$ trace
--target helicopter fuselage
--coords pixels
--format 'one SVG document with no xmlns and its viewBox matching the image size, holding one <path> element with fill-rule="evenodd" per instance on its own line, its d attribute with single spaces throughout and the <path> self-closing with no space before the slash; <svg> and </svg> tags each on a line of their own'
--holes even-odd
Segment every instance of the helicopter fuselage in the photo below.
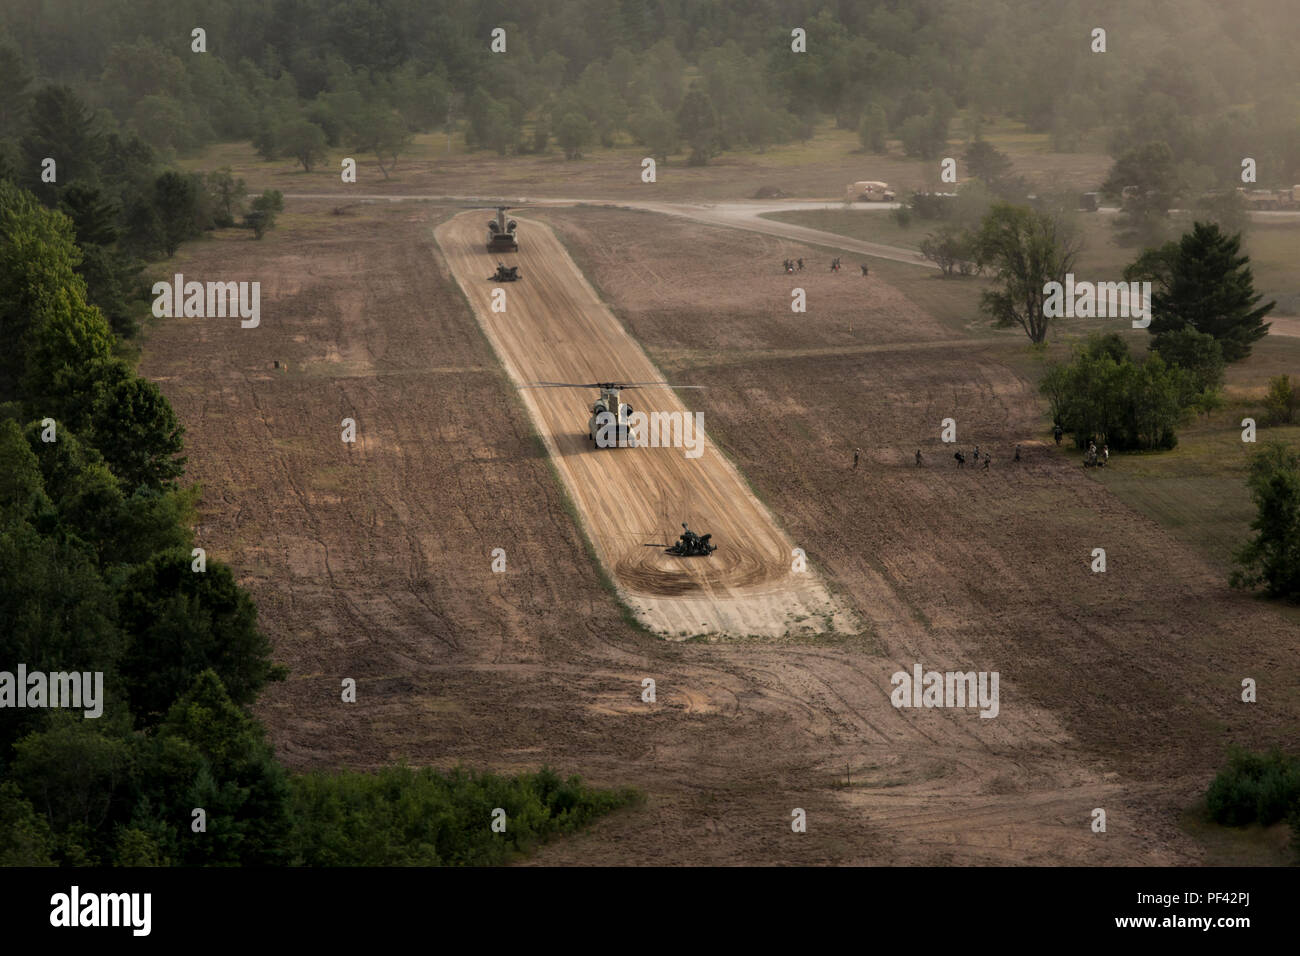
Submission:
<svg viewBox="0 0 1300 956">
<path fill-rule="evenodd" d="M 592 404 L 589 422 L 589 438 L 594 441 L 597 447 L 637 447 L 636 437 L 630 421 L 633 410 L 631 406 L 618 400 L 619 395 L 617 390 L 602 390 L 601 397 Z"/>
</svg>

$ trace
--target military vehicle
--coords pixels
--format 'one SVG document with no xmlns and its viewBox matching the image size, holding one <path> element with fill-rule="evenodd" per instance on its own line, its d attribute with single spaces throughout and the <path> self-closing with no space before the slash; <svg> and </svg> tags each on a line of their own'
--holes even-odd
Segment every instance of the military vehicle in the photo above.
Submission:
<svg viewBox="0 0 1300 956">
<path fill-rule="evenodd" d="M 591 405 L 587 437 L 599 447 L 637 447 L 635 433 L 630 420 L 634 410 L 629 404 L 620 401 L 620 392 L 631 389 L 654 387 L 679 388 L 700 388 L 704 386 L 678 385 L 662 382 L 623 383 L 605 382 L 579 384 L 569 383 L 539 382 L 526 387 L 598 389 L 600 393 L 599 398 Z"/>
<path fill-rule="evenodd" d="M 846 193 L 846 199 L 849 203 L 858 201 L 877 202 L 877 201 L 892 202 L 896 200 L 896 194 L 885 182 L 877 181 L 861 181 L 848 185 Z"/>
<path fill-rule="evenodd" d="M 674 545 L 665 549 L 665 553 L 685 557 L 708 556 L 718 547 L 710 543 L 711 534 L 699 535 L 689 530 L 686 523 L 682 523 L 683 533 Z"/>
<path fill-rule="evenodd" d="M 1293 210 L 1300 206 L 1300 184 L 1290 188 L 1274 190 L 1266 189 L 1253 189 L 1248 191 L 1241 187 L 1237 190 L 1243 197 L 1246 208 L 1252 211 L 1260 211 Z"/>
<path fill-rule="evenodd" d="M 518 251 L 519 247 L 516 236 L 517 224 L 513 219 L 507 221 L 505 214 L 508 207 L 498 205 L 496 217 L 488 222 L 488 233 L 487 252 L 513 252 Z"/>
</svg>

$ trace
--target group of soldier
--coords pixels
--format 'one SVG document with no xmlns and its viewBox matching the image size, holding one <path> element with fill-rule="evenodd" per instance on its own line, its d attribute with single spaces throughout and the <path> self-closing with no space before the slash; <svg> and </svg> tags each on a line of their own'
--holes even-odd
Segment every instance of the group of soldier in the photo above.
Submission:
<svg viewBox="0 0 1300 956">
<path fill-rule="evenodd" d="M 1103 467 L 1107 465 L 1109 460 L 1109 454 L 1108 445 L 1104 444 L 1099 452 L 1095 441 L 1090 439 L 1088 448 L 1085 453 L 1084 462 L 1084 467 Z"/>
<path fill-rule="evenodd" d="M 963 468 L 966 461 L 966 457 L 960 448 L 954 454 L 954 458 L 958 467 Z M 991 467 L 992 456 L 986 453 L 983 456 L 983 468 L 987 470 Z M 973 458 L 975 463 L 979 462 L 981 458 L 981 453 L 979 445 L 974 445 Z M 1020 461 L 1020 448 L 1018 444 L 1016 447 L 1014 460 Z M 917 465 L 921 464 L 920 450 L 918 448 L 917 455 Z"/>
<path fill-rule="evenodd" d="M 1109 461 L 1109 449 L 1107 444 L 1102 444 L 1099 450 L 1096 440 L 1090 438 L 1084 456 L 1084 467 L 1105 467 Z M 972 456 L 975 463 L 979 463 L 983 458 L 983 468 L 988 471 L 992 462 L 992 456 L 981 452 L 979 445 L 975 445 Z M 965 454 L 960 448 L 952 454 L 958 468 L 964 468 L 967 459 Z M 1060 445 L 1063 435 L 1063 428 L 1056 423 L 1053 433 L 1057 445 Z M 857 470 L 861 454 L 861 448 L 854 448 L 852 469 Z M 915 453 L 915 463 L 917 467 L 923 467 L 922 450 L 918 449 Z M 1022 461 L 1021 448 L 1017 443 L 1014 453 L 1013 461 L 1018 462 Z"/>
<path fill-rule="evenodd" d="M 804 262 L 803 258 L 793 259 L 786 258 L 783 262 L 783 268 L 786 273 L 793 273 L 797 271 L 803 271 L 804 267 Z M 841 257 L 836 257 L 832 259 L 830 268 L 832 272 L 838 272 L 841 268 Z M 863 276 L 866 277 L 870 274 L 867 264 L 860 264 L 860 268 Z"/>
<path fill-rule="evenodd" d="M 976 444 L 973 451 L 973 460 L 978 463 L 983 458 L 983 467 L 986 471 L 991 466 L 992 456 L 986 452 L 981 454 L 980 447 Z M 964 467 L 966 457 L 962 450 L 958 449 L 953 456 L 959 468 Z M 862 449 L 854 447 L 852 470 L 857 470 L 859 463 Z M 921 450 L 917 449 L 915 456 L 915 463 L 917 467 L 922 467 L 924 462 Z M 1016 444 L 1013 460 L 1017 462 L 1022 461 L 1020 445 Z M 1108 451 L 1103 450 L 1103 454 L 1108 458 Z"/>
<path fill-rule="evenodd" d="M 1103 444 L 1099 452 L 1095 439 L 1089 437 L 1088 446 L 1084 456 L 1084 467 L 1105 467 L 1109 461 L 1109 450 L 1107 444 Z M 1056 444 L 1060 445 L 1063 437 L 1064 431 L 1059 422 L 1054 424 L 1053 434 Z"/>
</svg>

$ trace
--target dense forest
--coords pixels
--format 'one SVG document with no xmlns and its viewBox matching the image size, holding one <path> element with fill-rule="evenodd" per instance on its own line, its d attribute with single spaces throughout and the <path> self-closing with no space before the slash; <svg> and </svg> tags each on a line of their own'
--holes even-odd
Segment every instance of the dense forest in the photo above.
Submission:
<svg viewBox="0 0 1300 956">
<path fill-rule="evenodd" d="M 7 51 L 0 56 L 0 140 L 10 140 L 34 93 L 45 83 L 65 84 L 155 151 L 186 150 L 217 140 L 254 140 L 265 155 L 293 155 L 342 144 L 383 154 L 400 148 L 406 136 L 454 125 L 472 145 L 508 153 L 560 147 L 576 157 L 584 146 L 636 142 L 663 156 L 685 148 L 697 163 L 722 149 L 757 149 L 805 136 L 822 117 L 863 132 L 866 143 L 898 139 L 911 154 L 928 154 L 961 110 L 971 123 L 1003 115 L 1049 135 L 1056 150 L 1105 149 L 1116 155 L 1141 142 L 1165 142 L 1195 186 L 1231 183 L 1244 153 L 1259 160 L 1261 182 L 1290 185 L 1300 178 L 1300 25 L 1288 0 L 1252 0 L 1226 5 L 1207 0 L 1134 5 L 1117 0 L 1046 5 L 1032 0 L 540 0 L 524 4 L 473 0 L 239 0 L 218 4 L 188 0 L 12 0 L 0 14 Z M 1088 37 L 1097 26 L 1107 30 L 1107 53 L 1091 53 Z M 807 53 L 791 55 L 791 30 L 805 30 Z M 490 52 L 492 31 L 504 29 L 505 52 Z M 204 30 L 205 56 L 191 52 L 195 28 Z"/>
<path fill-rule="evenodd" d="M 88 301 L 78 221 L 42 205 L 32 193 L 0 180 L 0 326 L 7 344 L 0 373 L 0 689 L 5 709 L 0 726 L 0 865 L 330 864 L 497 863 L 552 834 L 563 832 L 628 801 L 632 795 L 597 792 L 547 771 L 515 777 L 393 769 L 377 777 L 357 774 L 291 776 L 277 761 L 250 707 L 268 681 L 282 679 L 252 602 L 227 566 L 193 547 L 197 489 L 181 486 L 183 435 L 173 410 L 156 385 L 136 375 L 103 311 Z M 31 674 L 99 674 L 103 684 L 84 710 L 47 706 L 55 677 L 31 684 Z M 489 829 L 498 807 L 511 823 L 503 835 Z"/>
</svg>

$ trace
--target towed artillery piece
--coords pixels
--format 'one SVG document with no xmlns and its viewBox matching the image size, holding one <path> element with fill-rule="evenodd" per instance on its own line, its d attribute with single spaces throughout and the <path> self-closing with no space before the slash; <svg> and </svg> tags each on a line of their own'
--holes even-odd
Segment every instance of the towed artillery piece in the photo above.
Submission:
<svg viewBox="0 0 1300 956">
<path fill-rule="evenodd" d="M 665 549 L 665 553 L 677 556 L 687 557 L 708 556 L 718 547 L 710 543 L 711 534 L 699 535 L 689 530 L 686 523 L 682 523 L 683 533 L 674 545 Z"/>
</svg>

